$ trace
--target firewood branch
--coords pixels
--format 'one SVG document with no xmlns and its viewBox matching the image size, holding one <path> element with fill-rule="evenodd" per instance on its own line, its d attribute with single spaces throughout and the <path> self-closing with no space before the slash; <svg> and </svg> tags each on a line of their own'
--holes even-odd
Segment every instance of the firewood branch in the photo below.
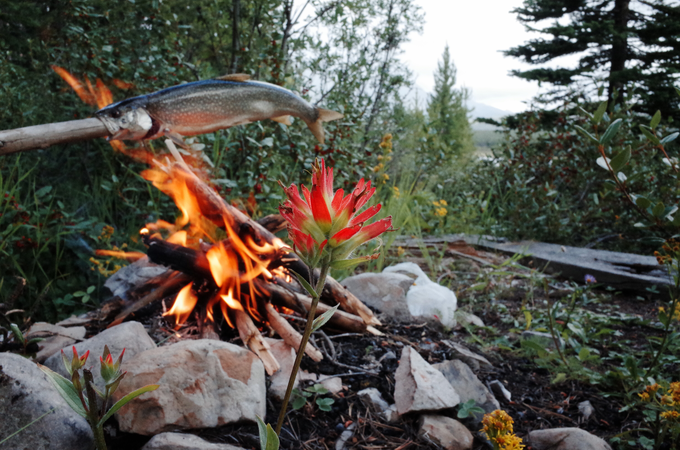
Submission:
<svg viewBox="0 0 680 450">
<path fill-rule="evenodd" d="M 62 144 L 105 137 L 109 136 L 109 132 L 103 123 L 97 118 L 86 119 L 39 125 L 15 129 L 0 131 L 0 156 L 23 151 L 46 148 L 53 145 Z"/>
</svg>

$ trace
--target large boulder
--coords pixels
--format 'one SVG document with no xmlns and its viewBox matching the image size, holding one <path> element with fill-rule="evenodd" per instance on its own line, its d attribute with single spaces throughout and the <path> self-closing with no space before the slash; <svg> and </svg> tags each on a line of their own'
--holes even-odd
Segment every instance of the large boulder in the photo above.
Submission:
<svg viewBox="0 0 680 450">
<path fill-rule="evenodd" d="M 264 417 L 266 412 L 266 391 L 264 366 L 254 353 L 238 346 L 224 342 L 204 339 L 180 342 L 172 345 L 148 350 L 122 363 L 122 369 L 128 372 L 116 393 L 115 401 L 134 390 L 149 384 L 160 384 L 158 389 L 140 396 L 121 409 L 116 415 L 121 431 L 147 435 L 152 435 L 166 431 L 182 429 L 207 428 L 243 421 L 255 421 L 257 416 Z"/>
<path fill-rule="evenodd" d="M 395 388 L 394 397 L 397 410 L 400 415 L 412 412 L 427 411 L 436 411 L 453 407 L 460 403 L 460 397 L 441 372 L 434 368 L 428 363 L 411 347 L 407 346 L 403 349 L 399 365 L 395 374 Z"/>
<path fill-rule="evenodd" d="M 94 447 L 93 436 L 87 421 L 72 410 L 62 398 L 45 375 L 36 364 L 20 356 L 9 353 L 0 353 L 0 438 L 6 438 L 23 427 L 27 427 L 1 445 L 0 449 L 27 450 L 58 450 L 89 449 Z M 47 413 L 53 408 L 52 413 Z"/>
<path fill-rule="evenodd" d="M 130 321 L 105 330 L 93 337 L 74 345 L 80 357 L 90 350 L 90 355 L 87 362 L 87 367 L 93 366 L 97 369 L 92 371 L 96 385 L 102 386 L 103 382 L 99 369 L 99 358 L 103 353 L 106 344 L 115 360 L 125 348 L 124 361 L 144 351 L 155 348 L 155 344 L 140 322 Z M 54 371 L 64 376 L 68 376 L 62 360 L 61 353 L 57 352 L 45 361 L 45 365 Z M 69 358 L 72 356 L 72 347 L 67 347 L 64 351 Z"/>
</svg>

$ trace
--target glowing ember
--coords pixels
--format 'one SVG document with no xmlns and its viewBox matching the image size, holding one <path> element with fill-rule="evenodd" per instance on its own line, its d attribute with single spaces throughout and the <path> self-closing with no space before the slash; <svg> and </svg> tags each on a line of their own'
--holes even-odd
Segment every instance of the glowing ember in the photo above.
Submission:
<svg viewBox="0 0 680 450">
<path fill-rule="evenodd" d="M 139 252 L 127 252 L 123 251 L 109 250 L 97 249 L 94 253 L 98 256 L 106 256 L 113 257 L 130 261 L 135 261 L 147 256 L 143 253 Z"/>
<path fill-rule="evenodd" d="M 192 283 L 191 283 L 181 289 L 177 296 L 172 308 L 170 310 L 163 314 L 163 316 L 167 316 L 171 315 L 175 316 L 176 329 L 187 320 L 194 308 L 197 302 L 197 298 L 192 289 Z"/>
</svg>

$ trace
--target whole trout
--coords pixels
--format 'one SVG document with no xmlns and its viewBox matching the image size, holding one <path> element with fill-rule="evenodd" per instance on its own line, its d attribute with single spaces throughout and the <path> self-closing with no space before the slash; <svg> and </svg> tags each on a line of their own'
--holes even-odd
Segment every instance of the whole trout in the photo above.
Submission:
<svg viewBox="0 0 680 450">
<path fill-rule="evenodd" d="M 287 89 L 269 83 L 249 80 L 249 75 L 235 74 L 218 78 L 184 84 L 168 88 L 146 95 L 131 98 L 106 106 L 95 114 L 105 125 L 110 133 L 109 140 L 146 140 L 167 136 L 180 145 L 185 146 L 182 137 L 201 134 L 269 118 L 290 126 L 290 116 L 298 117 L 303 120 L 320 143 L 324 144 L 324 131 L 321 123 L 342 118 L 342 114 L 314 106 Z"/>
</svg>

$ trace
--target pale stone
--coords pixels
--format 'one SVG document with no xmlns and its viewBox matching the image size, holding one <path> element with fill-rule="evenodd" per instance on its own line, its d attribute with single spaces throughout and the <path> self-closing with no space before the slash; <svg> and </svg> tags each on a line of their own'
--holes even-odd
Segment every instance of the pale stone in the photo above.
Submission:
<svg viewBox="0 0 680 450">
<path fill-rule="evenodd" d="M 485 325 L 482 319 L 475 315 L 466 311 L 460 310 L 456 310 L 455 317 L 457 321 L 461 326 L 474 325 L 480 327 L 484 327 Z"/>
<path fill-rule="evenodd" d="M 342 379 L 339 377 L 326 377 L 321 379 L 320 383 L 332 394 L 337 394 L 342 391 L 343 387 L 342 383 Z"/>
<path fill-rule="evenodd" d="M 507 401 L 511 401 L 512 395 L 499 380 L 494 380 L 489 383 L 489 387 L 497 397 L 504 397 Z"/>
<path fill-rule="evenodd" d="M 224 342 L 212 340 L 191 340 L 149 350 L 123 362 L 121 369 L 128 372 L 115 396 L 116 401 L 128 393 L 149 384 L 159 384 L 159 389 L 140 396 L 121 409 L 116 415 L 121 431 L 139 434 L 151 435 L 170 430 L 202 428 L 209 428 L 242 421 L 255 421 L 257 416 L 264 417 L 266 410 L 266 392 L 264 366 L 255 354 L 244 348 Z"/>
<path fill-rule="evenodd" d="M 465 347 L 455 342 L 447 340 L 443 340 L 442 343 L 452 349 L 455 355 L 469 365 L 475 371 L 482 369 L 487 370 L 493 369 L 493 365 L 486 358 L 471 351 Z"/>
<path fill-rule="evenodd" d="M 389 405 L 383 398 L 380 392 L 375 388 L 366 388 L 356 393 L 360 399 L 366 406 L 371 408 L 383 417 L 388 423 L 392 423 L 398 419 L 398 415 L 395 405 Z"/>
<path fill-rule="evenodd" d="M 26 335 L 27 340 L 35 338 L 44 338 L 38 344 L 40 349 L 36 355 L 35 360 L 42 363 L 48 358 L 65 347 L 70 346 L 84 339 L 86 332 L 85 326 L 68 327 L 64 327 L 43 322 L 38 322 L 31 326 Z"/>
<path fill-rule="evenodd" d="M 461 401 L 459 396 L 441 372 L 435 369 L 428 363 L 410 346 L 406 346 L 402 351 L 400 362 L 395 375 L 395 391 L 394 395 L 397 411 L 401 415 L 411 412 L 426 411 L 435 411 L 456 406 Z"/>
<path fill-rule="evenodd" d="M 46 415 L 0 445 L 1 449 L 60 450 L 85 449 L 94 447 L 93 436 L 87 421 L 69 407 L 45 375 L 34 362 L 13 353 L 0 353 L 0 441 L 29 424 L 54 408 L 52 412 Z"/>
<path fill-rule="evenodd" d="M 472 449 L 474 438 L 472 434 L 463 424 L 456 420 L 448 417 L 435 415 L 421 415 L 419 434 L 425 436 L 435 443 L 443 447 L 447 450 L 468 450 Z"/>
<path fill-rule="evenodd" d="M 168 432 L 155 435 L 141 450 L 242 450 L 244 448 L 222 443 L 210 443 L 194 435 L 190 434 Z"/>
<path fill-rule="evenodd" d="M 93 337 L 74 345 L 80 357 L 90 350 L 90 355 L 87 362 L 87 367 L 96 367 L 92 372 L 96 386 L 104 386 L 99 369 L 99 357 L 103 354 L 104 348 L 107 345 L 115 360 L 125 348 L 124 362 L 139 353 L 157 347 L 140 322 L 130 321 L 105 330 Z M 54 354 L 45 361 L 45 365 L 56 372 L 64 376 L 68 375 L 64 366 L 60 352 Z M 70 345 L 64 351 L 67 357 L 71 358 L 73 353 Z"/>
<path fill-rule="evenodd" d="M 280 366 L 280 370 L 269 377 L 270 382 L 269 389 L 269 394 L 275 399 L 280 401 L 283 400 L 294 364 L 296 356 L 295 350 L 282 340 L 278 339 L 265 338 L 266 342 L 270 345 L 270 350 Z M 298 387 L 301 375 L 298 371 L 295 382 L 294 387 Z"/>
<path fill-rule="evenodd" d="M 500 408 L 500 404 L 493 395 L 465 363 L 459 360 L 453 360 L 433 365 L 433 367 L 442 373 L 460 397 L 460 402 L 464 403 L 470 400 L 474 401 L 476 405 L 488 413 Z M 481 422 L 484 413 L 478 413 L 473 415 L 477 422 Z"/>
<path fill-rule="evenodd" d="M 135 289 L 136 287 L 145 285 L 148 281 L 165 273 L 172 271 L 168 267 L 151 263 L 145 255 L 144 257 L 122 268 L 106 280 L 104 284 L 114 295 L 127 300 L 128 292 Z"/>
<path fill-rule="evenodd" d="M 527 440 L 527 444 L 531 446 L 533 450 L 611 450 L 611 447 L 602 439 L 584 430 L 577 428 L 555 428 L 557 429 L 536 430 L 529 433 Z"/>
<path fill-rule="evenodd" d="M 349 277 L 342 281 L 342 285 L 358 298 L 362 300 L 367 305 L 393 318 L 403 321 L 411 321 L 413 318 L 409 310 L 407 299 L 407 292 L 413 284 L 414 280 L 409 276 L 397 273 L 364 273 Z"/>
</svg>

